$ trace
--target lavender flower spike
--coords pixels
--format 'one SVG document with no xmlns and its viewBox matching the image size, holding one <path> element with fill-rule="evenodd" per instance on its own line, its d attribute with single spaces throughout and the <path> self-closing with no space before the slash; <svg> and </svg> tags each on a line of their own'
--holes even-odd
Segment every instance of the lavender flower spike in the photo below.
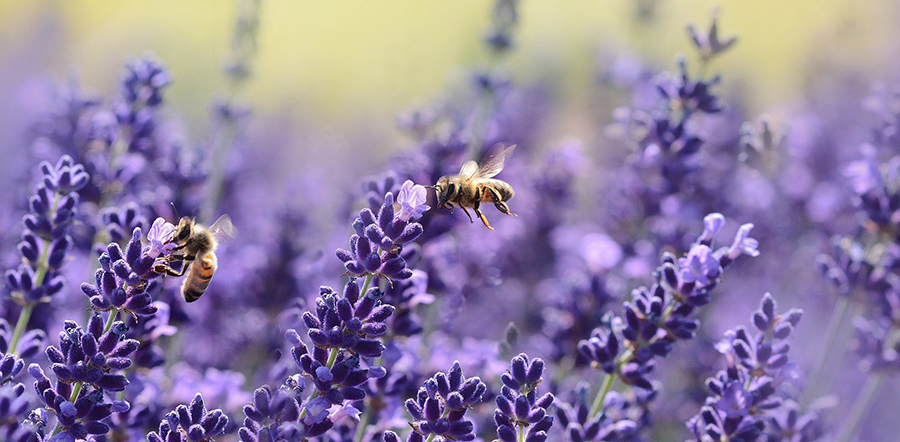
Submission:
<svg viewBox="0 0 900 442">
<path fill-rule="evenodd" d="M 553 424 L 553 416 L 547 415 L 547 410 L 554 401 L 553 394 L 547 393 L 538 398 L 536 392 L 537 386 L 541 383 L 544 366 L 544 362 L 539 358 L 531 360 L 523 353 L 511 359 L 511 369 L 500 377 L 504 385 L 496 399 L 497 409 L 495 413 L 495 422 L 499 439 L 503 442 L 522 442 L 516 433 L 525 434 L 524 442 L 543 442 L 547 440 L 547 432 Z"/>
<path fill-rule="evenodd" d="M 415 421 L 409 424 L 413 429 L 406 442 L 422 442 L 426 440 L 433 440 L 436 436 L 445 440 L 471 441 L 476 438 L 474 423 L 464 418 L 467 410 L 475 404 L 481 402 L 483 394 L 487 391 L 487 387 L 478 377 L 466 378 L 463 374 L 460 363 L 456 360 L 448 372 L 440 372 L 429 378 L 419 390 L 415 400 L 411 399 L 406 401 L 406 409 Z M 394 432 L 385 432 L 385 441 L 399 441 L 399 437 Z"/>
<path fill-rule="evenodd" d="M 158 432 L 151 432 L 147 437 L 148 442 L 208 442 L 214 437 L 224 433 L 228 422 L 228 417 L 219 409 L 208 411 L 204 403 L 202 396 L 198 393 L 189 405 L 180 405 L 173 411 L 168 413 L 160 423 Z"/>
</svg>

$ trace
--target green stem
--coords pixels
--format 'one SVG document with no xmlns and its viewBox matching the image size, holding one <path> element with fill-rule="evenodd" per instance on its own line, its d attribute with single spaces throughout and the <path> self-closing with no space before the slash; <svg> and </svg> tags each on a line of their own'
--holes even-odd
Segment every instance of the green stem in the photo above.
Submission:
<svg viewBox="0 0 900 442">
<path fill-rule="evenodd" d="M 864 417 L 866 415 L 884 380 L 884 374 L 879 372 L 869 376 L 866 381 L 859 396 L 854 404 L 836 441 L 841 442 L 849 442 L 853 440 Z"/>
<path fill-rule="evenodd" d="M 110 312 L 104 328 L 104 334 L 108 331 L 110 330 L 118 315 L 118 310 L 115 310 Z"/>
<path fill-rule="evenodd" d="M 846 315 L 850 301 L 848 296 L 841 296 L 831 315 L 825 334 L 825 343 L 813 368 L 813 371 L 806 386 L 801 403 L 804 410 L 809 404 L 817 392 L 818 386 L 821 381 L 828 364 L 829 357 L 833 352 L 834 344 Z"/>
<path fill-rule="evenodd" d="M 611 390 L 614 381 L 622 366 L 631 361 L 634 356 L 634 351 L 630 349 L 620 354 L 616 362 L 616 366 L 615 371 L 611 374 L 606 375 L 599 391 L 592 405 L 591 418 L 597 416 L 602 410 L 606 397 Z M 664 324 L 667 319 L 672 315 L 676 306 L 676 302 L 672 302 L 667 307 L 661 316 L 659 323 Z M 654 338 L 648 342 L 648 345 L 658 341 Z"/>
<path fill-rule="evenodd" d="M 604 378 L 601 388 L 594 400 L 590 416 L 595 416 L 600 413 L 605 402 L 605 398 L 608 394 L 611 389 L 615 379 L 615 373 L 611 374 L 607 374 Z"/>
<path fill-rule="evenodd" d="M 201 216 L 200 220 L 206 222 L 211 222 L 215 211 L 220 202 L 222 196 L 225 174 L 225 170 L 228 157 L 236 135 L 237 130 L 233 121 L 227 121 L 223 123 L 220 135 L 215 140 L 212 150 L 212 166 L 207 183 L 208 192 L 201 209 Z"/>
<path fill-rule="evenodd" d="M 26 304 L 20 312 L 14 331 L 9 348 L 9 354 L 15 354 L 18 342 L 24 332 L 32 314 L 35 306 L 34 304 Z"/>
<path fill-rule="evenodd" d="M 373 279 L 374 279 L 374 276 L 370 274 L 367 274 L 364 281 L 362 288 L 360 290 L 360 297 L 365 296 L 365 295 L 371 284 Z"/>
<path fill-rule="evenodd" d="M 527 428 L 523 425 L 520 425 L 518 429 L 518 442 L 524 442 L 525 440 L 525 428 Z"/>
</svg>

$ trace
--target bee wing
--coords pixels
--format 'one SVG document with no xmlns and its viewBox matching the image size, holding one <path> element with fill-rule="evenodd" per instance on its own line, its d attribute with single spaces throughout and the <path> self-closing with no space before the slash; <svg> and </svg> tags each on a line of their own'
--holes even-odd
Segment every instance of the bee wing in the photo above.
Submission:
<svg viewBox="0 0 900 442">
<path fill-rule="evenodd" d="M 459 175 L 463 177 L 469 177 L 474 176 L 478 169 L 478 164 L 474 161 L 469 161 L 464 164 L 460 170 Z"/>
<path fill-rule="evenodd" d="M 230 218 L 226 213 L 217 219 L 209 228 L 210 233 L 214 235 L 218 241 L 234 238 L 237 232 L 236 228 L 233 225 Z"/>
<path fill-rule="evenodd" d="M 516 145 L 508 146 L 501 144 L 497 144 L 491 148 L 480 166 L 473 176 L 473 178 L 490 178 L 498 174 L 504 167 L 505 158 L 515 149 Z"/>
</svg>

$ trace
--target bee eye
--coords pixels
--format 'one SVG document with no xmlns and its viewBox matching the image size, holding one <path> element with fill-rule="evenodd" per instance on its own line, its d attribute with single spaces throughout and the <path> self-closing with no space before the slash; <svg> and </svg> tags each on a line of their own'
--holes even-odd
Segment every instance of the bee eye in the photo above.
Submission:
<svg viewBox="0 0 900 442">
<path fill-rule="evenodd" d="M 178 240 L 183 240 L 187 239 L 190 234 L 190 229 L 191 228 L 188 227 L 181 229 L 178 234 L 177 237 Z"/>
<path fill-rule="evenodd" d="M 457 186 L 455 183 L 451 183 L 448 187 L 448 194 L 453 195 L 455 194 L 457 190 Z"/>
</svg>

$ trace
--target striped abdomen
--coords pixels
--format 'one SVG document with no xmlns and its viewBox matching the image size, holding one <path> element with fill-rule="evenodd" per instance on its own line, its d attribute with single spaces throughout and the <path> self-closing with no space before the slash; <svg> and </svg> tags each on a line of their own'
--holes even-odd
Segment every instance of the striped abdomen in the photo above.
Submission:
<svg viewBox="0 0 900 442">
<path fill-rule="evenodd" d="M 514 195 L 514 191 L 511 185 L 510 185 L 504 181 L 496 179 L 489 179 L 481 183 L 482 189 L 482 202 L 491 202 L 493 201 L 491 193 L 487 188 L 493 189 L 500 198 L 500 201 L 509 201 Z"/>
<path fill-rule="evenodd" d="M 193 302 L 200 298 L 206 290 L 217 267 L 217 258 L 214 252 L 210 252 L 198 257 L 191 264 L 187 276 L 182 285 L 182 293 L 186 302 Z"/>
</svg>

